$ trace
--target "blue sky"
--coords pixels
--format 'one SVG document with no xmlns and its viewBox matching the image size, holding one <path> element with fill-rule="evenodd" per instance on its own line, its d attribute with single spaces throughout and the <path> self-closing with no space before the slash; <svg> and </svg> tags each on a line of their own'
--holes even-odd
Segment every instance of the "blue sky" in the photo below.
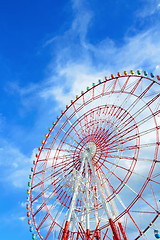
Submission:
<svg viewBox="0 0 160 240">
<path fill-rule="evenodd" d="M 25 239 L 31 239 L 31 235 L 28 229 L 25 205 L 28 176 L 35 151 L 54 120 L 67 103 L 89 85 L 99 79 L 122 70 L 140 69 L 160 75 L 160 0 L 129 0 L 104 0 L 100 1 L 96 0 L 53 1 L 49 0 L 29 1 L 8 0 L 1 2 L 0 13 L 0 96 L 0 165 L 1 169 L 0 228 L 0 238 L 7 240 L 14 239 L 18 240 Z"/>
</svg>

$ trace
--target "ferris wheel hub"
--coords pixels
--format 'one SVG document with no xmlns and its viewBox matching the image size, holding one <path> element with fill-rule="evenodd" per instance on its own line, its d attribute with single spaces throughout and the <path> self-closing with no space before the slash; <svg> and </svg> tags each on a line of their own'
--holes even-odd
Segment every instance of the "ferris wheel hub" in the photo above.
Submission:
<svg viewBox="0 0 160 240">
<path fill-rule="evenodd" d="M 85 145 L 82 150 L 80 156 L 81 162 L 83 158 L 87 158 L 85 159 L 89 158 L 93 159 L 96 153 L 96 148 L 97 150 L 96 144 L 93 142 L 91 141 L 86 144 Z"/>
</svg>

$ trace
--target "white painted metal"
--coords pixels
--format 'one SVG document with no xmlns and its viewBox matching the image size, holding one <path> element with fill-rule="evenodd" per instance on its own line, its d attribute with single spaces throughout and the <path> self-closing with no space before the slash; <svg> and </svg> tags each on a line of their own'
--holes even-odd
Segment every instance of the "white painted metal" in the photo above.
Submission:
<svg viewBox="0 0 160 240">
<path fill-rule="evenodd" d="M 112 213 L 110 207 L 106 201 L 105 195 L 100 182 L 98 176 L 96 176 L 94 167 L 93 166 L 91 158 L 88 156 L 87 160 L 88 160 L 90 167 L 91 168 L 94 180 L 97 186 L 98 191 L 100 195 L 104 209 L 109 220 L 110 219 L 112 218 Z"/>
<path fill-rule="evenodd" d="M 75 181 L 75 186 L 73 195 L 71 205 L 69 209 L 68 218 L 67 216 L 67 221 L 70 222 L 71 217 L 74 210 L 77 197 L 78 193 L 78 189 L 81 181 L 82 172 L 84 167 L 85 159 L 84 157 L 82 160 L 81 167 L 77 175 L 77 177 Z"/>
<path fill-rule="evenodd" d="M 88 162 L 86 158 L 85 161 L 85 180 L 86 186 L 85 190 L 86 198 L 86 229 L 90 229 L 89 218 L 89 193 L 88 188 L 89 190 L 89 185 L 88 170 Z"/>
<path fill-rule="evenodd" d="M 118 210 L 115 203 L 113 199 L 110 201 L 110 204 L 115 217 L 118 216 Z M 104 182 L 103 185 L 107 194 L 107 196 L 110 196 L 111 194 L 110 190 L 108 186 L 107 182 Z M 99 173 L 101 177 L 102 181 L 103 179 L 103 178 L 99 170 Z"/>
</svg>

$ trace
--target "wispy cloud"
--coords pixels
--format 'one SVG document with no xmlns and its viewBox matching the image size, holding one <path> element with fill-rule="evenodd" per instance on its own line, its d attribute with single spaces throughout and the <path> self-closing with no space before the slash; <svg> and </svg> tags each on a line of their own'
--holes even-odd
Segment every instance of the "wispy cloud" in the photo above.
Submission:
<svg viewBox="0 0 160 240">
<path fill-rule="evenodd" d="M 67 49 L 65 48 L 66 55 L 65 56 L 65 61 L 60 59 L 63 59 L 64 49 L 58 53 L 58 64 L 55 72 L 51 75 L 50 80 L 50 84 L 49 88 L 44 88 L 41 94 L 42 98 L 54 99 L 59 102 L 59 103 L 62 108 L 62 104 L 66 103 L 77 94 L 80 94 L 80 90 L 84 90 L 89 83 L 90 86 L 92 82 L 96 81 L 100 78 L 104 78 L 105 75 L 109 75 L 112 73 L 116 74 L 117 70 L 118 71 L 122 72 L 123 70 L 138 69 L 152 71 L 156 74 L 160 73 L 159 72 L 159 63 L 160 45 L 158 40 L 160 35 L 160 30 L 156 28 L 151 28 L 146 32 L 142 32 L 132 37 L 124 36 L 124 45 L 118 47 L 112 40 L 107 38 L 96 45 L 96 46 L 87 41 L 83 41 L 83 45 L 80 43 L 80 47 L 82 50 L 82 54 L 80 53 L 76 61 L 72 56 L 72 51 L 74 51 L 74 46 L 72 49 L 72 43 Z M 56 83 L 56 78 L 58 80 Z M 54 64 L 54 60 L 52 63 Z"/>
<path fill-rule="evenodd" d="M 156 14 L 157 15 L 159 13 L 160 9 L 159 10 L 160 5 L 160 1 L 158 0 L 151 1 L 149 0 L 143 0 L 142 2 L 146 3 L 142 6 L 144 7 L 138 10 L 140 11 L 137 11 L 138 17 L 141 18 L 151 17 Z"/>
<path fill-rule="evenodd" d="M 53 51 L 53 59 L 48 65 L 48 71 L 50 71 L 50 76 L 45 79 L 41 84 L 31 84 L 22 88 L 17 84 L 11 86 L 11 89 L 19 94 L 23 100 L 23 105 L 30 105 L 31 102 L 37 102 L 38 98 L 39 97 L 46 101 L 58 102 L 59 106 L 61 107 L 82 90 L 91 82 L 110 74 L 119 71 L 134 69 L 138 68 L 143 69 L 145 68 L 149 71 L 153 71 L 157 75 L 159 71 L 158 67 L 159 63 L 160 45 L 158 40 L 160 35 L 159 25 L 151 23 L 147 30 L 138 31 L 138 33 L 131 36 L 124 32 L 123 44 L 119 45 L 116 44 L 113 39 L 108 38 L 107 33 L 105 38 L 95 44 L 92 43 L 88 37 L 88 32 L 92 27 L 92 20 L 97 16 L 94 16 L 94 12 L 89 9 L 87 2 L 77 0 L 72 2 L 73 20 L 70 26 L 62 35 L 54 36 L 43 44 L 43 47 L 47 47 L 51 44 Z M 147 19 L 148 14 L 154 16 L 158 10 L 158 4 L 160 4 L 158 0 L 154 2 L 147 1 L 144 8 L 140 10 L 140 13 L 136 13 L 135 18 L 139 19 L 140 18 Z"/>
<path fill-rule="evenodd" d="M 25 217 L 21 216 L 23 217 L 19 217 L 20 222 L 21 221 L 23 221 L 27 218 Z"/>
<path fill-rule="evenodd" d="M 9 143 L 5 141 L 3 144 L 2 148 L 0 150 L 0 165 L 3 169 L 2 175 L 1 180 L 0 178 L 1 183 L 6 183 L 11 186 L 13 186 L 17 188 L 25 188 L 23 187 L 27 186 L 27 177 L 30 172 L 30 168 L 32 164 L 33 159 L 35 155 L 34 151 L 33 150 L 33 155 L 29 158 L 24 155 L 26 154 L 21 153 L 19 149 L 18 148 L 13 146 Z"/>
</svg>

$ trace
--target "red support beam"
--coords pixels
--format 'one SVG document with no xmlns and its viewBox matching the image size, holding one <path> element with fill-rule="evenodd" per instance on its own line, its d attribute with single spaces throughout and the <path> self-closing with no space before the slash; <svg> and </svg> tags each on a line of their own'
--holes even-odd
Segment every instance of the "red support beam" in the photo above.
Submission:
<svg viewBox="0 0 160 240">
<path fill-rule="evenodd" d="M 109 225 L 110 224 L 113 235 L 113 239 L 116 240 L 120 240 L 118 234 L 116 227 L 114 223 L 110 217 L 109 221 Z"/>
<path fill-rule="evenodd" d="M 67 240 L 67 235 L 69 223 L 67 220 L 65 226 L 63 233 L 62 240 Z"/>
<path fill-rule="evenodd" d="M 124 240 L 127 240 L 127 237 L 124 229 L 121 223 L 122 222 L 118 222 L 118 224 L 122 234 Z"/>
</svg>

